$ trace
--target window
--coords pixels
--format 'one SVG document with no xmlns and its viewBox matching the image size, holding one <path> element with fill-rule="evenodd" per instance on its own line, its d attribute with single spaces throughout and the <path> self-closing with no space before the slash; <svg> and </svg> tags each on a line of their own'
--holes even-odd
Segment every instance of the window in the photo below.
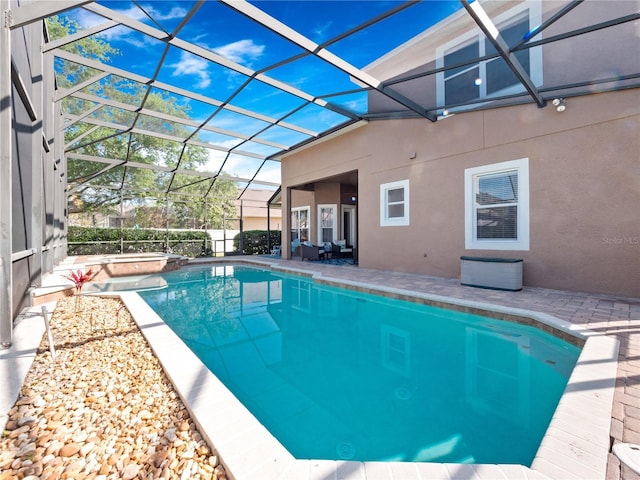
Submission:
<svg viewBox="0 0 640 480">
<path fill-rule="evenodd" d="M 529 191 L 528 158 L 473 168 L 465 169 L 465 249 L 510 250 L 529 250 Z"/>
<path fill-rule="evenodd" d="M 439 105 L 452 105 L 484 100 L 493 96 L 512 94 L 525 90 L 512 71 L 501 57 L 497 57 L 444 71 L 437 73 L 437 100 Z M 437 68 L 444 68 L 471 61 L 480 57 L 493 55 L 497 53 L 492 44 L 479 29 L 459 37 L 437 49 Z M 540 24 L 541 14 L 540 2 L 523 2 L 522 4 L 497 17 L 494 21 L 502 37 L 509 46 L 515 45 L 525 37 L 533 27 Z M 515 52 L 515 56 L 536 85 L 542 85 L 542 59 L 540 46 Z"/>
<path fill-rule="evenodd" d="M 309 214 L 310 210 L 309 206 L 304 206 L 306 207 L 291 208 L 291 241 L 298 239 L 300 242 L 309 241 L 309 222 L 310 216 Z"/>
<path fill-rule="evenodd" d="M 311 308 L 311 286 L 308 280 L 295 280 L 289 283 L 291 291 L 291 295 L 287 296 L 290 298 L 291 306 L 294 309 L 309 313 Z"/>
<path fill-rule="evenodd" d="M 338 238 L 338 232 L 336 226 L 336 211 L 339 207 L 336 205 L 318 205 L 318 245 L 322 245 L 326 242 L 335 242 Z"/>
<path fill-rule="evenodd" d="M 531 407 L 530 402 L 531 394 L 530 390 L 531 364 L 528 358 L 532 351 L 531 338 L 527 335 L 520 335 L 510 328 L 503 330 L 498 328 L 494 330 L 465 327 L 466 401 L 477 411 L 494 415 L 516 423 L 523 428 L 530 428 Z"/>
<path fill-rule="evenodd" d="M 409 332 L 405 330 L 392 327 L 388 325 L 381 325 L 382 347 L 382 365 L 390 370 L 407 375 L 411 374 L 411 336 Z"/>
<path fill-rule="evenodd" d="M 409 180 L 404 180 L 383 184 L 380 186 L 380 222 L 381 226 L 402 226 L 409 225 Z"/>
</svg>

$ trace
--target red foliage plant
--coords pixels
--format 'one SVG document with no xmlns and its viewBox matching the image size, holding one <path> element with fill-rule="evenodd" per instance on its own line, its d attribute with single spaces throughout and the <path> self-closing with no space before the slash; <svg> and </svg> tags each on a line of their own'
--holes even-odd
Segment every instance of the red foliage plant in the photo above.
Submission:
<svg viewBox="0 0 640 480">
<path fill-rule="evenodd" d="M 91 279 L 92 274 L 92 270 L 90 269 L 85 272 L 79 269 L 75 272 L 72 271 L 69 275 L 65 275 L 64 277 L 73 282 L 75 286 L 76 292 L 78 294 L 80 293 L 82 288 L 84 284 Z"/>
</svg>

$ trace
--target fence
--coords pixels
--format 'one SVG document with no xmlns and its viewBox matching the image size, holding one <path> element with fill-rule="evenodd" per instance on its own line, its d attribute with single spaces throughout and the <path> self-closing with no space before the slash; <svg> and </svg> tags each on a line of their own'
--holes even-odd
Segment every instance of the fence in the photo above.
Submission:
<svg viewBox="0 0 640 480">
<path fill-rule="evenodd" d="M 67 255 L 90 255 L 136 253 L 160 252 L 169 253 L 191 257 L 212 256 L 222 256 L 234 253 L 233 238 L 240 232 L 236 230 L 203 230 L 174 229 L 170 230 L 158 230 L 158 234 L 165 233 L 165 239 L 139 239 L 127 240 L 121 233 L 119 239 L 96 241 L 68 241 Z M 170 238 L 176 234 L 184 234 L 179 236 L 187 236 L 191 232 L 195 235 L 201 234 L 201 238 Z M 112 229 L 116 231 L 122 233 L 122 229 Z"/>
</svg>

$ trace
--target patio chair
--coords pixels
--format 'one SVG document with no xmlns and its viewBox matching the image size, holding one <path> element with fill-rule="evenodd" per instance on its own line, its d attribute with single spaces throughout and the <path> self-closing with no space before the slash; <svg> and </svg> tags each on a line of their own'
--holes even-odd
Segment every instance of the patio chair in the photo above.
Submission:
<svg viewBox="0 0 640 480">
<path fill-rule="evenodd" d="M 302 243 L 301 246 L 302 250 L 301 259 L 315 260 L 317 261 L 325 258 L 325 253 L 324 246 L 318 246 L 306 243 Z"/>
<path fill-rule="evenodd" d="M 350 245 L 346 245 L 346 240 L 339 240 L 334 243 L 332 241 L 332 258 L 347 258 L 353 256 L 353 249 Z"/>
<path fill-rule="evenodd" d="M 291 243 L 291 255 L 292 257 L 297 256 L 299 256 L 300 252 L 298 251 L 301 244 L 299 239 L 295 238 Z"/>
<path fill-rule="evenodd" d="M 271 256 L 280 256 L 281 254 L 281 245 L 274 245 L 271 250 L 270 252 Z"/>
</svg>

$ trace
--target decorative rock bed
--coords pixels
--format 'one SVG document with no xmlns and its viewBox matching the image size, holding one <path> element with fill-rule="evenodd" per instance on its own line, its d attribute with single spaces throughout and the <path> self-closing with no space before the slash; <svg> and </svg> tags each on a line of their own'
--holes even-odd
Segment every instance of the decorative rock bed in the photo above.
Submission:
<svg viewBox="0 0 640 480">
<path fill-rule="evenodd" d="M 76 298 L 67 298 L 59 301 L 50 323 L 57 355 L 52 359 L 46 333 L 0 439 L 0 479 L 121 479 L 226 479 L 225 470 L 200 434 L 153 353 L 127 311 L 118 299 L 82 296 L 76 313 Z"/>
</svg>

